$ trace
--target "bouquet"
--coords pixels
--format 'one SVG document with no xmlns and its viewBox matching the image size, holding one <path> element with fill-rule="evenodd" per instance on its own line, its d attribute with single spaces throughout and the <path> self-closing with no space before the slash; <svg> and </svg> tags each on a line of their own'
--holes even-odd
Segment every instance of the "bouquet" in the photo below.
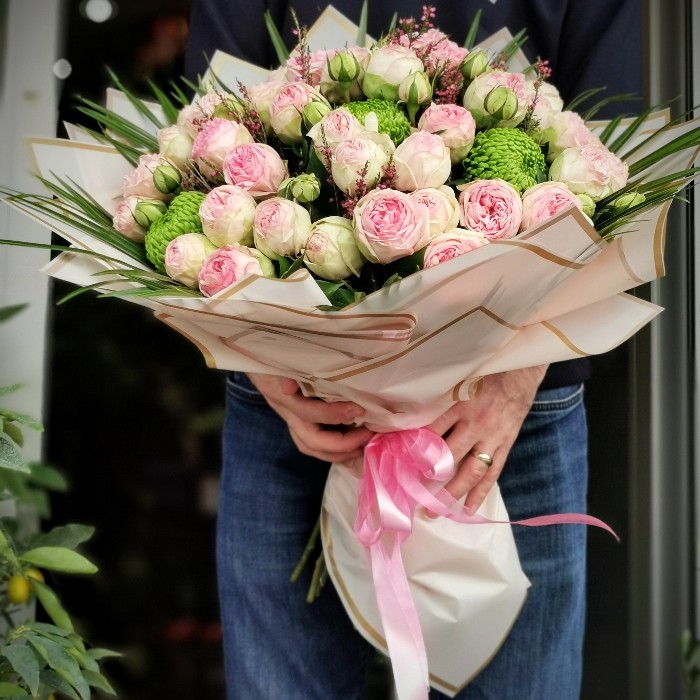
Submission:
<svg viewBox="0 0 700 700">
<path fill-rule="evenodd" d="M 591 121 L 608 97 L 583 112 L 575 111 L 595 90 L 565 108 L 543 60 L 530 65 L 519 50 L 525 37 L 504 32 L 475 47 L 476 23 L 462 46 L 433 26 L 434 11 L 427 7 L 422 18 L 401 20 L 376 41 L 329 9 L 312 28 L 298 27 L 298 44 L 290 56 L 272 26 L 281 66 L 269 73 L 217 52 L 192 101 L 174 84 L 169 95 L 154 84 L 152 101 L 139 100 L 115 79 L 105 107 L 83 100 L 83 109 L 102 129 L 68 125 L 70 139 L 33 140 L 32 145 L 47 197 L 8 192 L 6 201 L 56 231 L 70 243 L 45 269 L 49 274 L 105 296 L 116 296 L 153 309 L 157 317 L 197 344 L 210 367 L 277 374 L 295 379 L 306 396 L 355 401 L 366 409 L 365 422 L 379 434 L 368 447 L 363 470 L 332 466 L 321 521 L 325 557 L 334 583 L 361 634 L 393 657 L 399 698 L 426 697 L 428 682 L 453 696 L 498 648 L 518 613 L 527 589 L 497 487 L 477 515 L 467 515 L 439 489 L 453 465 L 440 440 L 423 429 L 453 403 L 470 398 L 484 375 L 604 352 L 624 341 L 661 310 L 624 292 L 664 274 L 662 256 L 667 208 L 699 171 L 693 166 L 700 130 L 695 122 L 670 122 L 667 108 L 602 123 Z M 383 508 L 406 510 L 408 531 L 387 531 Z M 376 603 L 378 589 L 395 591 L 391 609 Z M 427 522 L 417 505 L 447 516 Z M 458 617 L 446 613 L 459 589 Z"/>
</svg>

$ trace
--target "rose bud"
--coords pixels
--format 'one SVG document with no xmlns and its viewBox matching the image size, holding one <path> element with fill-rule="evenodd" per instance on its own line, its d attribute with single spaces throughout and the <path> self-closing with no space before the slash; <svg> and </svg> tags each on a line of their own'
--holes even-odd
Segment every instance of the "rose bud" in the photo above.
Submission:
<svg viewBox="0 0 700 700">
<path fill-rule="evenodd" d="M 518 108 L 518 100 L 514 92 L 510 88 L 503 86 L 499 86 L 490 91 L 485 98 L 484 105 L 486 111 L 490 113 L 493 118 L 499 122 L 508 121 L 514 117 Z"/>
<path fill-rule="evenodd" d="M 517 126 L 524 118 L 529 105 L 526 80 L 523 74 L 497 71 L 483 73 L 475 78 L 466 89 L 463 99 L 463 106 L 471 112 L 474 118 L 478 129 L 485 129 L 498 126 L 507 128 Z M 510 101 L 511 97 L 503 98 L 504 92 L 492 92 L 499 87 L 504 87 L 511 90 L 517 102 L 517 107 L 513 110 Z M 500 119 L 495 117 L 485 104 L 488 98 L 489 104 L 496 113 L 503 107 L 503 111 L 513 115 L 507 119 Z"/>
<path fill-rule="evenodd" d="M 585 194 L 577 194 L 577 196 L 582 205 L 582 210 L 584 214 L 590 218 L 595 214 L 596 208 L 596 203 L 589 195 Z"/>
<path fill-rule="evenodd" d="M 460 69 L 463 76 L 467 81 L 471 81 L 478 76 L 485 72 L 489 69 L 489 59 L 485 51 L 480 49 L 469 53 L 462 63 Z"/>
<path fill-rule="evenodd" d="M 430 80 L 425 72 L 416 72 L 406 77 L 399 86 L 398 91 L 399 100 L 406 104 L 409 117 L 411 124 L 415 124 L 415 116 L 421 106 L 429 102 L 432 96 L 432 86 Z"/>
<path fill-rule="evenodd" d="M 160 154 L 144 154 L 139 157 L 137 166 L 129 173 L 124 177 L 122 192 L 123 197 L 136 196 L 151 199 L 156 199 L 169 201 L 173 196 L 162 193 L 155 185 L 153 175 L 156 168 L 167 163 Z"/>
<path fill-rule="evenodd" d="M 628 192 L 614 199 L 612 205 L 618 212 L 623 211 L 632 207 L 640 205 L 646 201 L 646 197 L 640 192 Z"/>
<path fill-rule="evenodd" d="M 351 275 L 359 276 L 362 267 L 365 261 L 359 250 L 354 234 L 352 223 L 343 217 L 331 216 L 318 220 L 313 225 L 305 246 L 304 263 L 309 270 L 323 279 L 331 281 L 339 281 Z"/>
<path fill-rule="evenodd" d="M 321 72 L 320 90 L 333 104 L 345 103 L 355 100 L 365 99 L 361 86 L 365 72 L 363 67 L 369 59 L 369 50 L 363 47 L 355 46 L 340 51 L 336 51 L 332 58 L 328 58 Z"/>
<path fill-rule="evenodd" d="M 167 205 L 160 200 L 142 200 L 138 202 L 133 211 L 133 215 L 137 223 L 146 230 L 157 220 L 167 212 Z"/>
<path fill-rule="evenodd" d="M 198 285 L 198 276 L 205 260 L 218 249 L 205 235 L 197 233 L 186 233 L 169 242 L 164 253 L 164 262 L 165 272 L 172 278 L 190 288 L 196 289 Z"/>
<path fill-rule="evenodd" d="M 326 115 L 332 111 L 330 104 L 324 101 L 313 100 L 304 107 L 303 114 L 303 121 L 307 130 L 321 121 Z"/>
<path fill-rule="evenodd" d="M 288 187 L 289 193 L 293 199 L 301 204 L 307 204 L 316 200 L 320 193 L 320 183 L 317 176 L 312 173 L 298 175 L 292 179 Z"/>
<path fill-rule="evenodd" d="M 172 165 L 160 165 L 153 171 L 153 179 L 155 187 L 164 194 L 172 194 L 176 192 L 180 186 L 182 181 L 182 175 L 178 168 Z"/>
</svg>

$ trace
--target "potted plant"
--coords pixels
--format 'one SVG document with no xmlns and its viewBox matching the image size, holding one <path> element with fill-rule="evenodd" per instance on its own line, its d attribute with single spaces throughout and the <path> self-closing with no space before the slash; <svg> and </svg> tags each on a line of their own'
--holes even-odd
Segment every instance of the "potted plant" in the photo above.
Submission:
<svg viewBox="0 0 700 700">
<path fill-rule="evenodd" d="M 109 650 L 89 647 L 76 630 L 72 620 L 49 581 L 56 574 L 94 574 L 98 568 L 78 550 L 94 533 L 93 527 L 77 524 L 58 525 L 47 531 L 42 531 L 41 522 L 50 516 L 49 492 L 67 490 L 66 481 L 59 471 L 44 463 L 27 461 L 22 452 L 25 429 L 43 431 L 41 423 L 32 417 L 4 407 L 5 397 L 20 389 L 20 384 L 0 386 L 0 619 L 0 698 L 52 700 L 58 696 L 80 700 L 89 700 L 95 688 L 114 696 L 116 694 L 101 670 L 101 659 L 118 654 Z M 0 308 L 0 322 L 20 312 L 24 305 Z"/>
</svg>

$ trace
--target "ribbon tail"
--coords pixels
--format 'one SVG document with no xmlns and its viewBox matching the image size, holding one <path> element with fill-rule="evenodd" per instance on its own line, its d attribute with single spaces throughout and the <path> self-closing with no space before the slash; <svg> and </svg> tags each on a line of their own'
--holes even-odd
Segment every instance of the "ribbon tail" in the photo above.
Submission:
<svg viewBox="0 0 700 700">
<path fill-rule="evenodd" d="M 378 607 L 392 664 L 397 696 L 397 700 L 429 700 L 429 682 L 427 656 L 419 620 L 414 604 L 400 553 L 399 538 L 394 534 L 394 545 L 390 556 L 382 542 L 377 542 L 370 547 L 373 577 Z"/>
</svg>

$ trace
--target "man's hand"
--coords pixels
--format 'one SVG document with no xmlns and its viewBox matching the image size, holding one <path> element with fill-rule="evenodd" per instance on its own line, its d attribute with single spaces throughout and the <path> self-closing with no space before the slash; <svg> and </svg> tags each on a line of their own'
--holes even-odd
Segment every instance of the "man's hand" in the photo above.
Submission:
<svg viewBox="0 0 700 700">
<path fill-rule="evenodd" d="M 361 416 L 365 410 L 353 402 L 328 402 L 318 399 L 303 397 L 296 381 L 283 377 L 260 374 L 248 374 L 249 378 L 266 399 L 270 405 L 286 422 L 293 440 L 300 451 L 305 454 L 325 461 L 342 463 L 363 455 L 364 446 L 374 434 L 365 428 L 351 427 L 355 418 Z M 338 426 L 330 430 L 328 426 Z"/>
<path fill-rule="evenodd" d="M 476 512 L 502 471 L 507 456 L 518 435 L 522 424 L 531 406 L 538 387 L 546 371 L 546 365 L 485 376 L 481 381 L 480 390 L 476 398 L 455 404 L 428 427 L 443 436 L 453 455 L 457 469 L 455 475 L 446 485 L 446 490 L 458 500 L 467 493 L 465 504 L 471 513 Z M 490 467 L 469 453 L 474 449 L 492 456 L 493 462 Z"/>
</svg>

